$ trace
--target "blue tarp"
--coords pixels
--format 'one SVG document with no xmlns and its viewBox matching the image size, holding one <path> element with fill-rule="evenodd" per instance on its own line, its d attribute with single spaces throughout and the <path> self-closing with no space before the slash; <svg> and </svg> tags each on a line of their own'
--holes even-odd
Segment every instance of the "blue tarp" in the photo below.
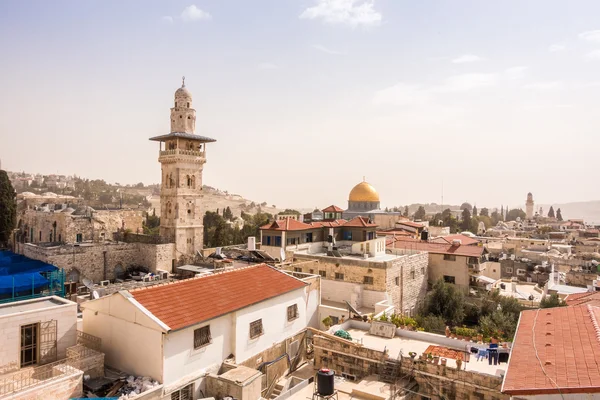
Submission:
<svg viewBox="0 0 600 400">
<path fill-rule="evenodd" d="M 16 254 L 8 251 L 2 251 L 0 254 L 0 295 L 5 295 L 16 296 L 20 293 L 25 293 L 32 295 L 38 292 L 43 288 L 49 286 L 49 280 L 41 274 L 58 270 L 55 266 L 37 260 L 33 260 L 21 255 Z"/>
</svg>

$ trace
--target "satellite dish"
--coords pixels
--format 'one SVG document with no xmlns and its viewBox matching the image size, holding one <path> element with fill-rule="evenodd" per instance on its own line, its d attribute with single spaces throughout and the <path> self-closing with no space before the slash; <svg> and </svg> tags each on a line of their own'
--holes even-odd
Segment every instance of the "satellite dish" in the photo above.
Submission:
<svg viewBox="0 0 600 400">
<path fill-rule="evenodd" d="M 89 279 L 88 278 L 84 278 L 82 281 L 83 285 L 87 287 L 90 291 L 92 291 L 94 290 L 94 286 L 93 282 Z"/>
<path fill-rule="evenodd" d="M 281 261 L 285 261 L 286 257 L 285 254 L 285 250 L 282 248 L 280 248 L 280 259 Z"/>
<path fill-rule="evenodd" d="M 101 297 L 99 293 L 97 292 L 99 291 L 93 290 L 92 293 L 92 298 L 95 299 L 99 299 Z"/>
</svg>

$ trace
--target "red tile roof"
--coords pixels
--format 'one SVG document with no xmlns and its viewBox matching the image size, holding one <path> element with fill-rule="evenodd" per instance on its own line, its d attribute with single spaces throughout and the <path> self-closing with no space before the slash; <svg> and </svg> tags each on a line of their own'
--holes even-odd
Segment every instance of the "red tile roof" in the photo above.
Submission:
<svg viewBox="0 0 600 400">
<path fill-rule="evenodd" d="M 407 240 L 408 238 L 399 237 L 394 239 L 390 237 L 386 245 L 388 247 L 402 249 L 425 251 L 435 254 L 444 254 L 471 257 L 481 257 L 485 251 L 484 247 L 476 246 L 467 246 L 463 245 L 459 246 L 454 246 L 447 244 L 434 243 L 415 240 Z"/>
<path fill-rule="evenodd" d="M 540 395 L 558 393 L 600 393 L 600 330 L 597 325 L 600 320 L 600 308 L 583 305 L 578 306 L 522 311 L 503 385 L 502 392 L 511 395 Z"/>
<path fill-rule="evenodd" d="M 334 205 L 331 205 L 326 208 L 320 211 L 325 212 L 343 212 L 344 210 Z"/>
<path fill-rule="evenodd" d="M 352 219 L 345 224 L 344 223 L 344 227 L 377 227 L 378 225 L 374 223 L 369 222 L 369 219 L 361 216 L 357 216 Z"/>
<path fill-rule="evenodd" d="M 594 306 L 600 307 L 600 292 L 588 292 L 586 293 L 580 293 L 572 294 L 568 295 L 565 299 L 566 304 L 569 306 L 588 304 Z"/>
<path fill-rule="evenodd" d="M 309 224 L 302 222 L 296 220 L 292 218 L 286 218 L 281 220 L 276 220 L 271 223 L 261 226 L 260 230 L 261 229 L 267 230 L 288 231 L 292 231 L 312 229 L 315 228 Z"/>
<path fill-rule="evenodd" d="M 389 230 L 380 231 L 376 231 L 377 235 L 384 236 L 399 236 L 412 237 L 416 234 L 413 232 L 408 232 L 404 230 L 396 229 L 387 229 Z"/>
<path fill-rule="evenodd" d="M 309 224 L 315 228 L 332 227 L 340 227 L 346 224 L 348 221 L 344 219 L 337 219 L 339 220 L 329 221 L 314 221 Z"/>
<path fill-rule="evenodd" d="M 300 280 L 277 270 L 264 264 L 257 265 L 171 283 L 133 290 L 130 291 L 131 295 L 143 306 L 172 330 L 179 329 L 218 317 L 294 290 L 303 288 L 306 284 Z"/>
<path fill-rule="evenodd" d="M 454 240 L 461 240 L 461 245 L 475 245 L 479 243 L 479 240 L 473 239 L 468 236 L 460 234 L 452 234 L 454 235 L 449 235 L 438 237 L 434 239 L 431 240 L 431 242 L 436 243 L 443 243 L 452 244 L 453 239 Z"/>
</svg>

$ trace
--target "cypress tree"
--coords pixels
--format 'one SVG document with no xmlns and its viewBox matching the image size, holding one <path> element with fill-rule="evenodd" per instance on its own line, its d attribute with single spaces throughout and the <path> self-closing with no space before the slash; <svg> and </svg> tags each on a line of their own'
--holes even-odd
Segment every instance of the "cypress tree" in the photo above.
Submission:
<svg viewBox="0 0 600 400">
<path fill-rule="evenodd" d="M 12 233 L 12 232 L 16 225 L 16 193 L 8 177 L 8 175 L 5 170 L 0 170 L 0 247 L 8 246 Z"/>
</svg>

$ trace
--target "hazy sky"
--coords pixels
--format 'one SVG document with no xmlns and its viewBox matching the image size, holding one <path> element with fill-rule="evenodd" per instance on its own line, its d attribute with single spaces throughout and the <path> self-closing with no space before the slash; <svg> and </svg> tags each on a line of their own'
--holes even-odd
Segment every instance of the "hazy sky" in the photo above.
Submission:
<svg viewBox="0 0 600 400">
<path fill-rule="evenodd" d="M 600 1 L 505 0 L 501 1 L 302 0 L 70 1 L 4 0 L 0 2 L 0 157 L 3 169 L 78 175 L 123 183 L 155 183 L 159 181 L 158 144 L 146 139 L 169 131 L 169 109 L 184 74 L 197 111 L 197 133 L 219 140 L 209 145 L 203 183 L 282 207 L 345 206 L 349 190 L 364 177 L 379 190 L 383 207 L 418 202 L 440 202 L 442 183 L 446 203 L 474 202 L 481 206 L 520 205 L 530 190 L 539 204 L 600 199 L 597 181 L 600 115 Z"/>
</svg>

